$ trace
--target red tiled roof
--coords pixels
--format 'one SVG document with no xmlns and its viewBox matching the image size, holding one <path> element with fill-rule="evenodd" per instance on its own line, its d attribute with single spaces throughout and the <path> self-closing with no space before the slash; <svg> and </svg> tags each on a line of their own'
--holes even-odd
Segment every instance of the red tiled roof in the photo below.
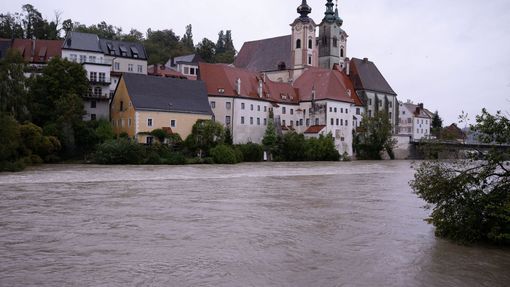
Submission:
<svg viewBox="0 0 510 287">
<path fill-rule="evenodd" d="M 12 48 L 17 49 L 21 54 L 25 60 L 30 63 L 47 63 L 52 58 L 61 56 L 62 46 L 64 42 L 63 40 L 41 40 L 19 39 L 14 39 L 12 46 Z"/>
<path fill-rule="evenodd" d="M 285 103 L 296 104 L 300 101 L 297 92 L 290 84 L 286 83 L 273 82 L 262 74 L 257 73 L 223 64 L 215 64 L 199 63 L 200 79 L 206 83 L 207 90 L 209 95 L 236 97 L 247 97 L 256 99 L 260 99 L 258 92 L 259 90 L 259 82 L 262 81 L 262 89 L 263 95 L 262 99 L 276 102 Z M 236 90 L 236 84 L 239 79 L 241 82 L 241 87 L 239 95 Z"/>
<path fill-rule="evenodd" d="M 298 89 L 301 101 L 312 101 L 312 92 L 315 88 L 315 100 L 325 100 L 327 99 L 351 103 L 355 103 L 353 96 L 355 92 L 353 85 L 345 73 L 337 70 L 331 70 L 316 68 L 308 68 L 294 83 L 294 87 Z"/>
<path fill-rule="evenodd" d="M 325 127 L 326 129 L 326 125 L 313 125 L 315 126 L 311 126 L 303 133 L 308 134 L 315 134 L 320 133 Z"/>
</svg>

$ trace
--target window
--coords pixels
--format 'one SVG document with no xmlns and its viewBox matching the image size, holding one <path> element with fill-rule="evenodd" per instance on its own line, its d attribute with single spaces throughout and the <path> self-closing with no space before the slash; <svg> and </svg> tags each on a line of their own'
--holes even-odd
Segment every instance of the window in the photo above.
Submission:
<svg viewBox="0 0 510 287">
<path fill-rule="evenodd" d="M 360 115 L 360 108 L 356 108 L 356 115 Z"/>
<path fill-rule="evenodd" d="M 216 105 L 215 106 L 215 101 L 213 101 L 209 104 L 212 106 L 210 107 L 214 109 Z"/>
<path fill-rule="evenodd" d="M 310 119 L 307 118 L 306 121 L 306 125 L 307 127 L 310 126 Z"/>
<path fill-rule="evenodd" d="M 89 56 L 89 62 L 92 63 L 96 63 L 96 56 Z"/>
<path fill-rule="evenodd" d="M 292 109 L 290 109 L 290 114 L 293 115 L 294 114 L 294 110 Z"/>
<path fill-rule="evenodd" d="M 408 122 L 409 124 L 412 123 L 412 119 L 410 118 L 408 118 Z"/>
<path fill-rule="evenodd" d="M 257 107 L 257 111 L 261 111 L 261 108 L 259 104 Z"/>
<path fill-rule="evenodd" d="M 102 89 L 99 87 L 95 87 L 94 90 L 94 94 L 95 96 L 100 97 L 102 92 Z"/>
<path fill-rule="evenodd" d="M 369 105 L 372 105 L 372 99 L 369 99 Z"/>
<path fill-rule="evenodd" d="M 148 127 L 152 127 L 153 125 L 153 119 L 149 118 L 147 121 L 147 123 Z"/>
<path fill-rule="evenodd" d="M 91 114 L 91 119 L 92 121 L 96 120 L 96 114 Z"/>
<path fill-rule="evenodd" d="M 245 103 L 241 103 L 241 109 L 244 110 L 245 108 Z"/>
<path fill-rule="evenodd" d="M 244 124 L 245 123 L 245 119 L 244 116 L 241 116 L 241 124 Z"/>
<path fill-rule="evenodd" d="M 114 62 L 114 70 L 120 70 L 120 63 L 118 62 Z"/>
<path fill-rule="evenodd" d="M 250 125 L 253 125 L 254 122 L 253 117 L 250 117 Z"/>
<path fill-rule="evenodd" d="M 106 81 L 106 77 L 105 73 L 99 73 L 99 82 L 105 83 Z"/>
<path fill-rule="evenodd" d="M 282 114 L 286 114 L 286 107 L 282 107 Z"/>
<path fill-rule="evenodd" d="M 292 127 L 294 124 L 293 120 L 290 121 L 290 126 Z"/>
<path fill-rule="evenodd" d="M 97 82 L 97 72 L 90 72 L 90 81 L 93 82 Z"/>
<path fill-rule="evenodd" d="M 267 112 L 267 106 L 264 106 L 264 112 Z"/>
<path fill-rule="evenodd" d="M 319 118 L 316 118 L 315 121 L 315 125 L 319 125 Z"/>
<path fill-rule="evenodd" d="M 231 122 L 231 117 L 230 116 L 226 116 L 225 118 L 225 122 L 227 126 L 230 126 Z"/>
<path fill-rule="evenodd" d="M 96 108 L 96 101 L 94 100 L 93 99 L 90 103 L 90 108 Z"/>
<path fill-rule="evenodd" d="M 263 122 L 265 127 L 267 124 L 267 118 L 266 119 L 265 117 Z"/>
<path fill-rule="evenodd" d="M 347 114 L 349 113 L 349 109 L 346 108 L 345 111 L 346 115 Z"/>
<path fill-rule="evenodd" d="M 171 128 L 172 127 L 176 127 L 176 120 L 171 120 L 170 123 Z"/>
<path fill-rule="evenodd" d="M 189 75 L 189 67 L 184 67 L 183 69 L 183 73 L 187 75 Z"/>
<path fill-rule="evenodd" d="M 301 39 L 298 39 L 296 42 L 296 49 L 300 49 L 301 47 Z"/>
<path fill-rule="evenodd" d="M 339 119 L 336 119 L 336 124 L 338 127 L 339 123 Z"/>
<path fill-rule="evenodd" d="M 329 109 L 329 112 L 333 112 L 333 108 L 331 106 Z"/>
<path fill-rule="evenodd" d="M 190 68 L 190 73 L 191 75 L 195 75 L 196 73 L 195 72 L 195 68 Z"/>
<path fill-rule="evenodd" d="M 334 125 L 334 120 L 335 119 L 331 118 L 331 125 Z"/>
<path fill-rule="evenodd" d="M 75 54 L 71 54 L 70 57 L 70 61 L 75 62 L 77 62 L 77 55 Z"/>
<path fill-rule="evenodd" d="M 132 123 L 132 121 L 130 117 L 128 120 L 128 127 L 131 127 Z"/>
<path fill-rule="evenodd" d="M 341 48 L 340 51 L 340 57 L 344 57 L 344 48 Z"/>
<path fill-rule="evenodd" d="M 122 101 L 120 101 L 120 107 L 119 111 L 123 112 L 122 111 L 124 110 L 124 102 Z"/>
<path fill-rule="evenodd" d="M 226 102 L 226 109 L 229 110 L 231 109 L 231 102 Z"/>
<path fill-rule="evenodd" d="M 340 125 L 343 126 L 343 119 L 340 120 Z"/>
<path fill-rule="evenodd" d="M 338 39 L 337 38 L 333 38 L 333 45 L 334 47 L 338 47 Z"/>
<path fill-rule="evenodd" d="M 338 111 L 336 107 L 334 109 L 335 114 L 336 112 L 337 114 L 337 110 Z"/>
<path fill-rule="evenodd" d="M 308 64 L 311 65 L 312 65 L 312 57 L 310 56 L 308 56 Z"/>
<path fill-rule="evenodd" d="M 340 112 L 343 113 L 343 108 L 342 109 L 341 107 Z"/>
<path fill-rule="evenodd" d="M 257 118 L 257 125 L 260 125 L 261 123 L 260 118 Z"/>
<path fill-rule="evenodd" d="M 139 73 L 143 73 L 143 66 L 142 65 L 138 65 L 137 68 L 137 72 Z"/>
<path fill-rule="evenodd" d="M 146 144 L 148 145 L 152 145 L 154 140 L 155 139 L 151 136 L 148 136 L 146 139 Z"/>
<path fill-rule="evenodd" d="M 252 112 L 254 110 L 254 106 L 255 105 L 251 104 L 250 109 Z"/>
<path fill-rule="evenodd" d="M 309 39 L 308 44 L 308 49 L 312 49 L 313 48 L 313 44 L 312 39 Z"/>
<path fill-rule="evenodd" d="M 133 72 L 133 64 L 128 64 L 128 70 L 129 72 Z"/>
<path fill-rule="evenodd" d="M 303 119 L 300 119 L 299 121 L 299 125 L 302 126 L 303 126 Z"/>
<path fill-rule="evenodd" d="M 85 56 L 87 55 L 80 55 L 80 63 L 82 63 L 86 62 L 87 57 Z"/>
<path fill-rule="evenodd" d="M 373 116 L 372 115 L 372 111 L 370 109 L 368 112 L 369 117 Z"/>
<path fill-rule="evenodd" d="M 282 120 L 282 126 L 286 126 L 286 121 L 284 120 Z"/>
<path fill-rule="evenodd" d="M 218 91 L 219 94 L 224 94 L 225 90 L 223 88 L 219 88 Z"/>
</svg>

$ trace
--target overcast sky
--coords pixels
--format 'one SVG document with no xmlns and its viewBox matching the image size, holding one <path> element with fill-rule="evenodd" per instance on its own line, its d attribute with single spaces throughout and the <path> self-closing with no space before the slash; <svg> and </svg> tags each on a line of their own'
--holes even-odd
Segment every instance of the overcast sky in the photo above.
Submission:
<svg viewBox="0 0 510 287">
<path fill-rule="evenodd" d="M 368 58 L 375 62 L 402 102 L 411 99 L 415 103 L 423 102 L 430 111 L 438 110 L 444 121 L 444 125 L 454 123 L 463 109 L 469 114 L 472 122 L 483 106 L 492 112 L 499 110 L 510 112 L 510 0 L 339 0 L 340 15 L 344 21 L 344 29 L 349 35 L 347 57 Z M 296 9 L 302 0 L 261 0 L 253 1 L 231 0 L 216 0 L 176 1 L 172 0 L 120 1 L 90 0 L 86 1 L 38 0 L 27 1 L 13 0 L 2 2 L 1 13 L 20 11 L 23 4 L 31 3 L 47 18 L 52 18 L 55 11 L 61 11 L 63 18 L 89 25 L 105 21 L 110 24 L 122 27 L 125 33 L 134 28 L 144 32 L 148 29 L 172 29 L 179 35 L 183 35 L 186 24 L 192 24 L 195 44 L 205 37 L 216 42 L 219 30 L 232 30 L 235 46 L 239 50 L 245 41 L 255 40 L 290 34 L 289 24 L 297 17 Z M 326 0 L 307 0 L 313 10 L 311 17 L 319 24 L 323 16 Z"/>
</svg>

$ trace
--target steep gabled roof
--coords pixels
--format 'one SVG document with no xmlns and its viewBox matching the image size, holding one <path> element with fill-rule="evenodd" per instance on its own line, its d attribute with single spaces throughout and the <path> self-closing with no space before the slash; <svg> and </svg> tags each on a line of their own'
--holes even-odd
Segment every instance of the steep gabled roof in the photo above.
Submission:
<svg viewBox="0 0 510 287">
<path fill-rule="evenodd" d="M 332 70 L 317 68 L 308 68 L 294 83 L 294 87 L 298 89 L 301 101 L 311 101 L 312 99 L 313 89 L 315 89 L 315 100 L 333 100 L 351 103 L 355 103 L 353 96 L 355 92 L 350 80 L 343 72 L 336 70 Z"/>
<path fill-rule="evenodd" d="M 122 41 L 113 40 L 105 39 L 100 39 L 99 42 L 101 49 L 105 55 L 110 55 L 121 58 L 132 58 L 144 60 L 147 60 L 147 54 L 144 47 L 141 43 Z M 126 53 L 124 57 L 122 51 Z"/>
<path fill-rule="evenodd" d="M 85 51 L 103 53 L 99 43 L 99 37 L 95 34 L 76 32 L 71 32 L 67 35 L 62 48 L 67 49 Z"/>
<path fill-rule="evenodd" d="M 208 97 L 205 85 L 202 81 L 194 81 L 152 76 L 142 75 L 138 74 L 124 73 L 122 77 L 125 83 L 133 105 L 136 110 L 142 110 L 187 113 L 212 115 L 212 111 L 209 104 Z"/>
<path fill-rule="evenodd" d="M 424 109 L 422 104 L 418 105 L 411 103 L 403 103 L 403 106 L 412 114 L 416 117 L 423 118 L 427 118 L 431 119 L 431 118 L 425 109 Z"/>
<path fill-rule="evenodd" d="M 31 63 L 46 63 L 52 58 L 61 56 L 62 47 L 64 40 L 41 40 L 19 39 L 14 39 L 11 47 L 20 51 L 25 61 Z"/>
<path fill-rule="evenodd" d="M 291 35 L 286 36 L 284 36 L 266 39 L 248 42 L 244 43 L 234 62 L 234 66 L 256 72 L 269 71 L 274 71 L 279 69 L 279 65 L 284 64 L 286 68 L 291 68 Z"/>
<path fill-rule="evenodd" d="M 353 58 L 350 63 L 351 69 L 350 77 L 353 83 L 356 90 L 364 90 L 388 94 L 393 95 L 397 95 L 388 83 L 384 77 L 378 69 L 374 63 L 365 58 L 366 59 L 360 60 L 362 59 Z"/>
</svg>

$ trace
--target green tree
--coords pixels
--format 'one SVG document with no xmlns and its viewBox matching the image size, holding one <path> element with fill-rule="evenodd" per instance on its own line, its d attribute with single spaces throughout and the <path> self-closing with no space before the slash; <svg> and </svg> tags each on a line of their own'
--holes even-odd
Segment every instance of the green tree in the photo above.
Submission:
<svg viewBox="0 0 510 287">
<path fill-rule="evenodd" d="M 197 54 L 206 62 L 209 63 L 215 63 L 216 45 L 212 41 L 206 38 L 204 38 L 201 42 L 197 44 L 196 49 Z"/>
<path fill-rule="evenodd" d="M 432 211 L 429 221 L 436 227 L 436 235 L 464 243 L 484 241 L 500 244 L 510 244 L 510 167 L 509 161 L 510 157 L 509 149 L 498 149 L 497 145 L 503 144 L 510 145 L 510 121 L 499 112 L 494 116 L 483 109 L 482 114 L 476 117 L 476 125 L 471 128 L 480 134 L 479 141 L 496 146 L 488 152 L 473 151 L 471 160 L 443 161 L 431 161 L 423 162 L 417 169 L 414 179 L 410 184 L 414 191 L 429 204 Z"/>
<path fill-rule="evenodd" d="M 233 140 L 230 128 L 225 128 L 225 138 L 224 143 L 227 145 L 231 145 L 229 146 L 233 145 Z"/>
<path fill-rule="evenodd" d="M 131 29 L 129 33 L 121 35 L 120 37 L 122 41 L 134 42 L 141 43 L 145 40 L 144 37 L 143 33 L 135 29 Z"/>
<path fill-rule="evenodd" d="M 269 157 L 270 159 L 275 151 L 276 151 L 278 138 L 274 122 L 274 116 L 272 110 L 270 110 L 266 130 L 262 140 L 262 143 L 266 152 L 267 152 Z"/>
<path fill-rule="evenodd" d="M 15 170 L 11 165 L 19 159 L 18 151 L 21 145 L 21 142 L 19 126 L 15 119 L 11 115 L 7 115 L 3 113 L 0 113 L 0 171 L 9 170 Z"/>
<path fill-rule="evenodd" d="M 56 134 L 51 134 L 58 137 L 63 146 L 63 151 L 69 156 L 73 155 L 76 150 L 76 145 L 87 144 L 89 137 L 85 136 L 81 137 L 85 142 L 76 142 L 75 132 L 79 129 L 84 132 L 82 135 L 91 133 L 82 128 L 82 118 L 85 112 L 84 111 L 82 96 L 86 95 L 89 89 L 89 83 L 84 69 L 80 64 L 74 63 L 54 57 L 42 71 L 42 74 L 34 79 L 31 84 L 32 104 L 30 109 L 35 124 L 45 127 L 52 126 Z"/>
<path fill-rule="evenodd" d="M 25 63 L 18 51 L 13 50 L 9 50 L 6 56 L 0 62 L 0 113 L 6 113 L 12 115 L 16 120 L 21 121 L 29 120 L 30 116 L 27 108 L 29 101 L 26 86 L 26 78 L 24 74 Z"/>
<path fill-rule="evenodd" d="M 216 44 L 215 55 L 215 59 L 214 57 L 216 63 L 225 63 L 230 64 L 234 62 L 236 52 L 232 38 L 231 30 L 227 30 L 226 32 L 220 31 L 217 43 Z"/>
<path fill-rule="evenodd" d="M 24 38 L 24 33 L 23 26 L 20 19 L 20 14 L 16 13 L 16 14 L 7 13 L 5 14 L 0 14 L 0 38 L 11 39 L 20 38 Z"/>
<path fill-rule="evenodd" d="M 443 123 L 443 121 L 439 115 L 437 110 L 434 114 L 431 125 L 431 134 L 437 138 L 441 137 L 440 136 Z"/>
<path fill-rule="evenodd" d="M 208 154 L 210 149 L 216 146 L 216 145 L 224 143 L 225 132 L 223 127 L 221 124 L 214 122 L 210 120 L 198 120 L 194 125 L 192 129 L 192 133 L 186 138 L 185 143 L 186 147 L 195 155 L 199 155 L 200 158 L 204 153 Z"/>
<path fill-rule="evenodd" d="M 386 112 L 378 112 L 372 117 L 364 116 L 360 124 L 359 133 L 355 135 L 354 143 L 354 148 L 359 159 L 380 160 L 382 151 L 386 150 L 391 156 L 393 147 L 395 143 L 392 139 L 392 125 Z"/>
<path fill-rule="evenodd" d="M 192 25 L 190 24 L 186 26 L 186 31 L 181 40 L 183 46 L 191 51 L 194 51 L 195 48 L 194 47 L 193 37 L 192 30 Z"/>
<path fill-rule="evenodd" d="M 73 23 L 72 28 L 73 26 L 73 31 L 85 33 L 89 33 L 98 35 L 98 37 L 103 39 L 120 40 L 122 36 L 122 28 L 114 26 L 103 21 L 102 22 L 88 26 L 81 24 L 78 22 Z"/>
</svg>

